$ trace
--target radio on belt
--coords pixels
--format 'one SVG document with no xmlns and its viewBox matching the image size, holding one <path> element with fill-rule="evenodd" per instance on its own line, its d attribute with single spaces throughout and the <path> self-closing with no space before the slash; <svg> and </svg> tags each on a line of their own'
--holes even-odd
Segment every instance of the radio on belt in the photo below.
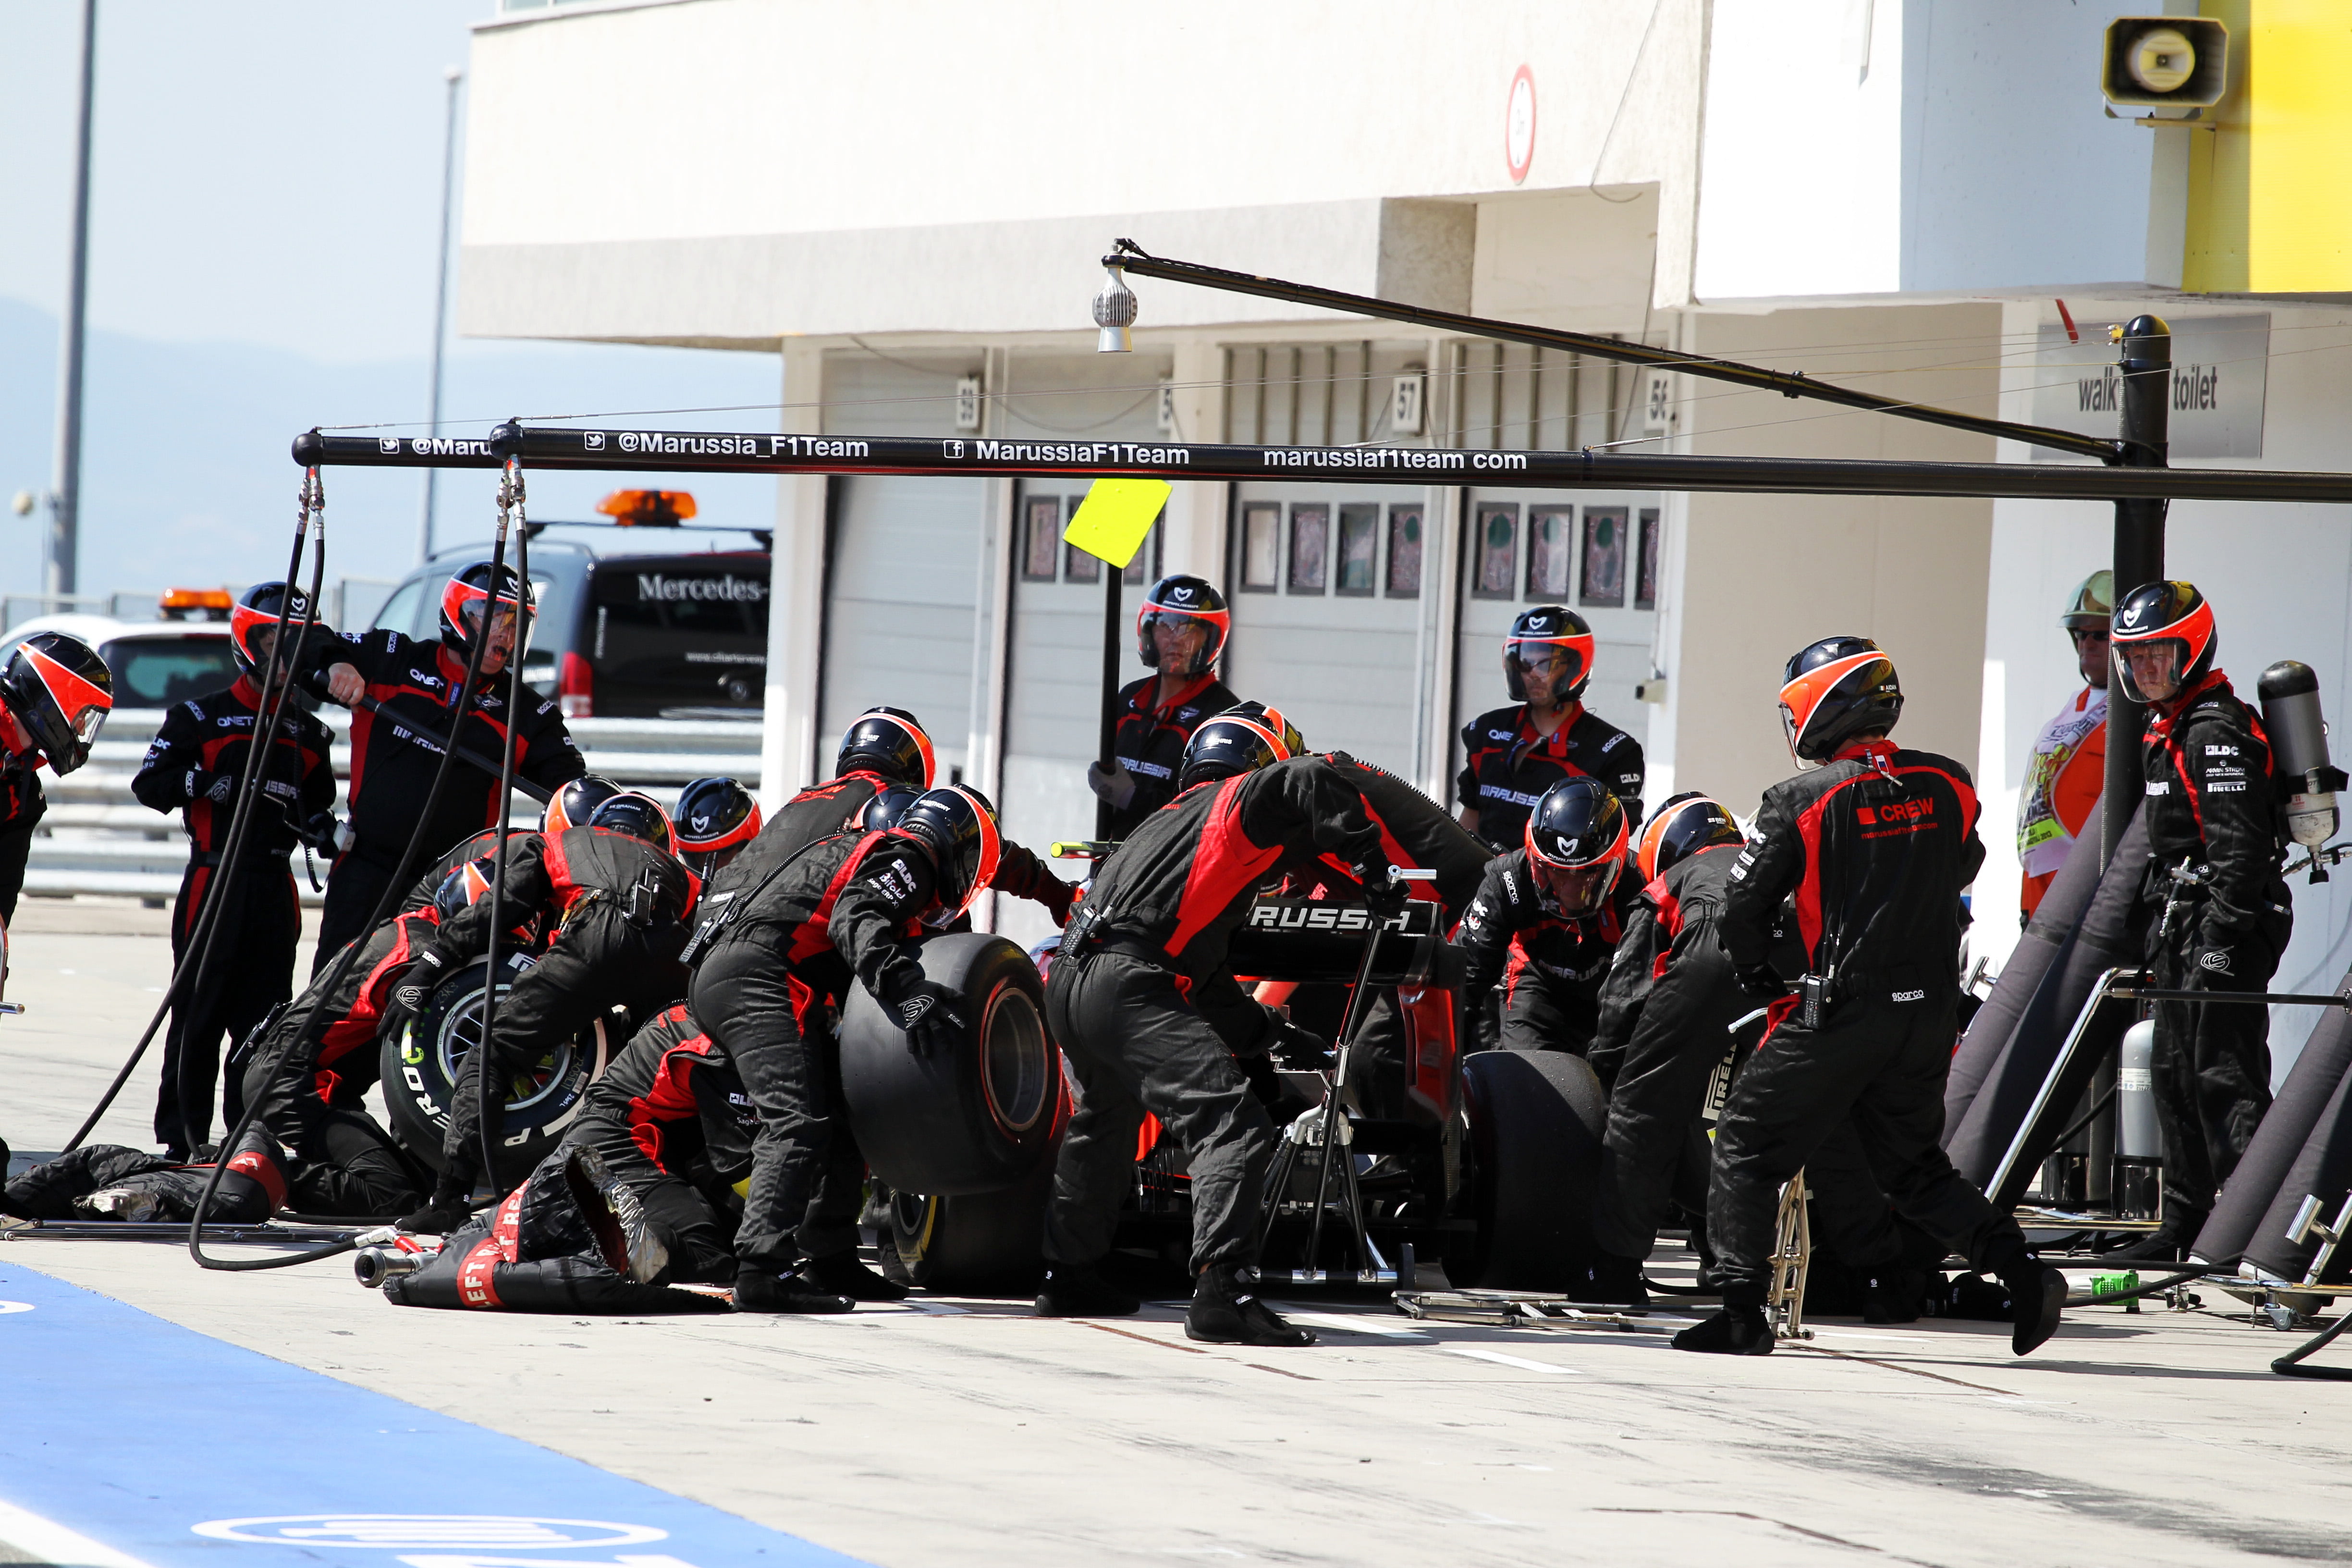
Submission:
<svg viewBox="0 0 2352 1568">
<path fill-rule="evenodd" d="M 2331 764 L 2316 677 L 2308 666 L 2294 660 L 2281 660 L 2263 670 L 2257 684 L 2264 727 L 2273 746 L 2273 761 L 2280 773 L 2302 786 L 2285 801 L 2284 811 L 2288 836 L 2311 852 L 2311 883 L 2328 880 L 2321 852 L 2340 824 L 2336 794 L 2347 785 L 2347 774 Z"/>
</svg>

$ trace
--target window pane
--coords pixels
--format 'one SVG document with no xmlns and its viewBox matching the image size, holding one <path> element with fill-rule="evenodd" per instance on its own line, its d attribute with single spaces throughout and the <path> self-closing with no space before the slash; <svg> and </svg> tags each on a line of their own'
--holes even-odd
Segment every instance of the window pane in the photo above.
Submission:
<svg viewBox="0 0 2352 1568">
<path fill-rule="evenodd" d="M 1663 528 L 1661 515 L 1657 509 L 1643 509 L 1639 513 L 1640 533 L 1640 549 L 1635 595 L 1635 608 L 1654 609 L 1657 602 L 1659 562 Z"/>
<path fill-rule="evenodd" d="M 1585 508 L 1583 526 L 1583 555 L 1580 605 L 1597 607 L 1622 607 L 1625 600 L 1627 509 L 1623 507 Z"/>
<path fill-rule="evenodd" d="M 1328 503 L 1301 503 L 1291 506 L 1291 531 L 1288 586 L 1290 593 L 1320 595 L 1325 592 L 1329 539 L 1329 508 Z"/>
<path fill-rule="evenodd" d="M 1418 597 L 1421 584 L 1423 516 L 1421 505 L 1392 505 L 1389 510 L 1389 546 L 1386 592 L 1390 596 Z"/>
<path fill-rule="evenodd" d="M 1277 587 L 1280 552 L 1280 507 L 1275 503 L 1260 503 L 1244 506 L 1243 523 L 1241 587 L 1247 591 L 1272 592 Z"/>
<path fill-rule="evenodd" d="M 1472 580 L 1474 597 L 1507 599 L 1516 596 L 1518 508 L 1516 504 L 1490 504 L 1478 507 L 1475 519 L 1475 570 Z"/>
<path fill-rule="evenodd" d="M 1339 547 L 1335 588 L 1339 594 L 1369 595 L 1376 591 L 1378 559 L 1380 509 L 1377 505 L 1348 505 L 1340 508 Z"/>
<path fill-rule="evenodd" d="M 1569 591 L 1574 519 L 1573 506 L 1530 508 L 1527 594 L 1528 599 L 1564 604 Z"/>
<path fill-rule="evenodd" d="M 1057 497 L 1034 496 L 1027 499 L 1022 574 L 1024 581 L 1048 582 L 1055 581 L 1062 500 Z"/>
<path fill-rule="evenodd" d="M 1064 581 L 1071 583 L 1097 583 L 1100 581 L 1102 563 L 1099 559 L 1072 545 L 1065 545 Z M 1067 505 L 1070 517 L 1074 518 L 1086 499 L 1082 495 L 1068 498 Z"/>
</svg>

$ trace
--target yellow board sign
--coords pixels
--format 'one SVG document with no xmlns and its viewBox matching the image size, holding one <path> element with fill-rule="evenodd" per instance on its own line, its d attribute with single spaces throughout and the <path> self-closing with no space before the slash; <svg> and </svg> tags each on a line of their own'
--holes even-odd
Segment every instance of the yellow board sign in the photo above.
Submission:
<svg viewBox="0 0 2352 1568">
<path fill-rule="evenodd" d="M 1065 530 L 1065 541 L 1123 571 L 1133 559 L 1172 491 L 1172 484 L 1159 479 L 1107 478 L 1095 480 L 1085 500 Z"/>
</svg>

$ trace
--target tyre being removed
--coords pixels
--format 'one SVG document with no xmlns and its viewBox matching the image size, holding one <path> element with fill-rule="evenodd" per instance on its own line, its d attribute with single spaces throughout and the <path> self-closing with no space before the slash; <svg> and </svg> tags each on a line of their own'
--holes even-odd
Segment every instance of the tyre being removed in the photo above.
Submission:
<svg viewBox="0 0 2352 1568">
<path fill-rule="evenodd" d="M 925 942 L 920 958 L 927 977 L 962 994 L 966 1037 L 962 1049 L 936 1056 L 919 1056 L 909 1048 L 905 1034 L 862 986 L 854 987 L 839 1025 L 842 1092 L 853 1131 L 874 1174 L 896 1191 L 945 1198 L 1000 1191 L 1021 1183 L 1050 1161 L 1064 1096 L 1059 1058 L 1044 1023 L 1043 984 L 1027 954 L 1002 936 L 958 932 Z"/>
<path fill-rule="evenodd" d="M 1464 1058 L 1462 1076 L 1475 1183 L 1466 1196 L 1476 1222 L 1475 1243 L 1449 1251 L 1444 1262 L 1448 1278 L 1457 1286 L 1557 1292 L 1571 1288 L 1593 1256 L 1590 1215 L 1607 1120 L 1607 1094 L 1584 1058 L 1565 1053 L 1488 1050 Z"/>
<path fill-rule="evenodd" d="M 436 1172 L 443 1168 L 442 1149 L 460 1063 L 479 1040 L 488 960 L 478 959 L 445 979 L 415 1017 L 381 1043 L 383 1092 L 396 1138 Z M 579 1110 L 588 1087 L 605 1068 L 619 1032 L 599 1018 L 516 1078 L 509 1086 L 499 1153 L 500 1183 L 520 1182 L 552 1150 Z M 501 954 L 500 1005 L 517 980 L 537 962 L 527 954 Z"/>
</svg>

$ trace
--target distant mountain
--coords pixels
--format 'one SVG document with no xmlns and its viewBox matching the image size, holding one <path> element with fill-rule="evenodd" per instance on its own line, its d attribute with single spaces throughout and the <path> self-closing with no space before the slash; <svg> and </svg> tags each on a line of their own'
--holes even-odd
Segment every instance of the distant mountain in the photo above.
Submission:
<svg viewBox="0 0 2352 1568">
<path fill-rule="evenodd" d="M 288 453 L 292 437 L 311 426 L 420 420 L 427 400 L 425 361 L 332 366 L 253 344 L 166 342 L 93 331 L 87 364 L 79 586 L 86 593 L 242 584 L 281 574 L 294 522 L 298 474 Z M 591 345 L 456 343 L 449 353 L 443 407 L 452 418 L 751 404 L 743 410 L 627 421 L 678 428 L 772 429 L 782 367 L 772 355 Z M 52 479 L 57 320 L 24 302 L 0 298 L 0 499 L 24 489 L 45 493 Z M 331 470 L 327 473 L 328 577 L 397 577 L 414 563 L 423 479 L 415 471 Z M 767 526 L 773 514 L 774 480 L 751 476 L 631 479 L 630 484 L 667 483 L 696 492 L 704 521 Z M 444 473 L 440 482 L 437 538 L 443 542 L 488 536 L 494 479 L 481 473 Z M 0 593 L 38 591 L 42 510 L 26 519 L 0 513 Z M 588 518 L 594 500 L 620 483 L 612 477 L 553 474 L 528 477 L 531 516 Z"/>
</svg>

